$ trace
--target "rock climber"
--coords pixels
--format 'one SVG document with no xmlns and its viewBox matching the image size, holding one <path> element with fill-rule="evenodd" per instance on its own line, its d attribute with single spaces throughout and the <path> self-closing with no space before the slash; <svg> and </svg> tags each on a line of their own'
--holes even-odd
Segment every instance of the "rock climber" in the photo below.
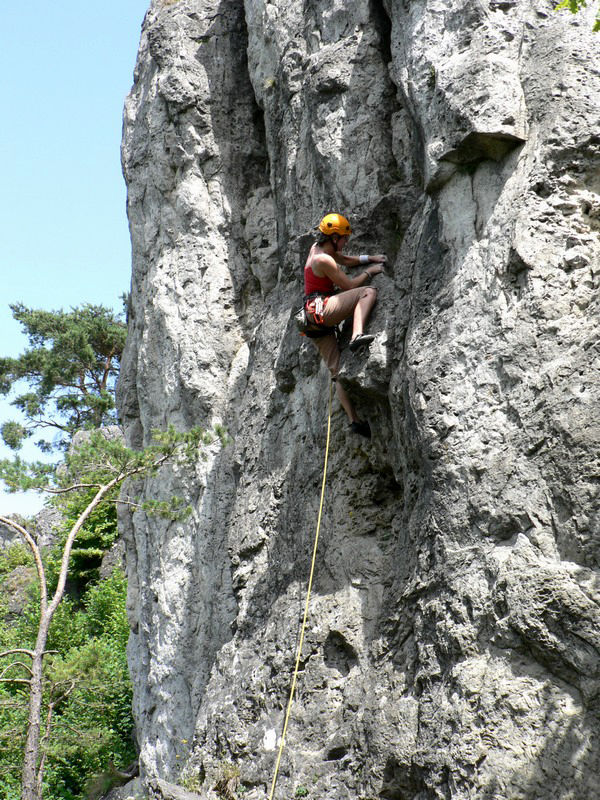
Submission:
<svg viewBox="0 0 600 800">
<path fill-rule="evenodd" d="M 311 336 L 334 380 L 338 377 L 340 354 L 337 340 L 335 326 L 353 315 L 352 335 L 349 346 L 352 352 L 369 345 L 375 337 L 363 331 L 377 298 L 377 289 L 365 285 L 372 277 L 383 272 L 386 255 L 374 255 L 347 256 L 342 253 L 352 231 L 349 221 L 339 213 L 330 213 L 323 218 L 318 227 L 316 241 L 311 248 L 304 269 L 304 301 L 307 318 L 321 329 Z M 348 395 L 340 383 L 336 380 L 336 393 L 349 419 L 352 432 L 371 438 L 369 422 L 360 420 Z M 340 266 L 345 267 L 364 267 L 355 278 L 348 275 Z"/>
</svg>

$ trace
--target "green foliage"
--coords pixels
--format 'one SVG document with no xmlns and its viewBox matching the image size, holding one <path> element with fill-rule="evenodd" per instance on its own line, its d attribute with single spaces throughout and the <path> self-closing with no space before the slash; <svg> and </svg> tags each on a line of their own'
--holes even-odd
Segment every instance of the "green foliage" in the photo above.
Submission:
<svg viewBox="0 0 600 800">
<path fill-rule="evenodd" d="M 108 308 L 86 304 L 69 312 L 30 309 L 21 304 L 11 304 L 13 317 L 20 322 L 29 339 L 29 348 L 17 358 L 0 358 L 0 393 L 5 395 L 25 382 L 28 387 L 11 402 L 25 417 L 26 423 L 6 422 L 1 429 L 3 439 L 9 447 L 16 449 L 37 430 L 51 428 L 57 435 L 55 442 L 39 441 L 41 449 L 47 451 L 66 448 L 74 431 L 82 428 L 99 427 L 115 420 L 113 391 L 126 338 L 126 327 L 123 321 Z"/>
<path fill-rule="evenodd" d="M 46 783 L 55 796 L 63 798 L 74 798 L 80 795 L 90 775 L 106 770 L 110 764 L 123 768 L 135 757 L 132 735 L 131 703 L 132 695 L 124 649 L 108 635 L 93 639 L 81 648 L 72 650 L 63 658 L 55 658 L 49 670 L 49 677 L 56 693 L 74 687 L 57 714 L 54 731 L 48 747 Z"/>
<path fill-rule="evenodd" d="M 84 602 L 88 631 L 91 636 L 110 640 L 113 644 L 120 645 L 123 653 L 127 644 L 129 633 L 129 629 L 126 611 L 127 582 L 124 573 L 119 569 L 115 569 L 111 576 L 91 588 L 86 595 Z"/>
<path fill-rule="evenodd" d="M 52 622 L 47 648 L 59 652 L 47 657 L 47 668 L 44 683 L 44 721 L 50 703 L 54 703 L 51 734 L 46 747 L 47 764 L 44 783 L 44 800 L 79 800 L 84 797 L 85 786 L 92 774 L 125 768 L 135 757 L 131 711 L 132 691 L 126 663 L 126 646 L 129 630 L 126 613 L 126 578 L 120 570 L 115 570 L 110 577 L 91 586 L 78 606 L 67 597 L 62 601 Z M 15 800 L 20 797 L 20 776 L 27 710 L 26 693 L 18 685 L 0 684 L 0 796 Z M 36 597 L 37 586 L 33 583 L 31 602 L 14 626 L 0 626 L 0 649 L 31 646 L 36 634 L 39 614 Z"/>
<path fill-rule="evenodd" d="M 111 547 L 118 537 L 116 503 L 106 503 L 98 506 L 90 515 L 81 529 L 73 545 L 69 567 L 69 587 L 74 594 L 80 595 L 87 585 L 98 580 L 100 566 L 104 555 Z M 63 514 L 56 541 L 47 559 L 47 577 L 50 591 L 54 590 L 58 577 L 64 548 L 69 532 L 91 500 L 97 489 L 94 488 L 58 496 L 53 502 Z"/>
<path fill-rule="evenodd" d="M 215 435 L 219 438 L 222 447 L 228 446 L 232 441 L 227 432 L 226 428 L 222 424 L 217 423 L 214 427 L 214 431 Z"/>
<path fill-rule="evenodd" d="M 79 610 L 75 602 L 70 597 L 65 597 L 59 606 L 50 626 L 47 649 L 63 652 L 73 647 L 81 646 L 88 638 L 86 621 L 83 612 Z M 10 625 L 0 624 L 0 650 L 15 648 L 33 648 L 36 639 L 40 616 L 39 605 L 39 586 L 34 578 L 29 587 L 30 600 L 16 620 L 11 621 Z"/>
<path fill-rule="evenodd" d="M 69 563 L 71 596 L 64 596 L 53 617 L 45 649 L 51 653 L 45 657 L 43 720 L 52 707 L 52 729 L 42 746 L 46 755 L 44 783 L 46 800 L 79 800 L 90 776 L 124 768 L 135 755 L 132 737 L 131 690 L 125 656 L 128 628 L 125 612 L 126 578 L 118 571 L 109 579 L 96 583 L 99 560 L 117 537 L 115 506 L 124 479 L 156 475 L 165 462 L 194 463 L 202 453 L 202 446 L 214 441 L 215 436 L 197 428 L 182 434 L 171 428 L 163 432 L 154 432 L 150 445 L 142 451 L 133 451 L 104 429 L 87 432 L 65 455 L 61 465 L 49 471 L 16 458 L 8 465 L 0 463 L 0 476 L 16 490 L 23 487 L 51 488 L 58 493 L 54 500 L 64 517 L 56 546 L 44 558 L 49 592 L 55 590 L 66 541 L 101 488 L 106 491 L 103 502 L 95 507 L 79 529 Z M 5 698 L 11 715 L 8 735 L 0 739 L 0 789 L 8 798 L 18 785 L 25 726 L 23 684 L 6 684 L 0 688 L 0 707 Z M 13 624 L 0 624 L 0 646 L 3 650 L 17 647 L 33 649 L 40 619 L 40 590 L 36 580 L 30 587 L 31 601 Z M 144 504 L 145 509 L 171 516 L 182 516 L 188 509 L 179 499 Z M 239 783 L 233 774 L 223 781 L 223 797 Z M 27 666 L 16 666 L 12 677 L 27 678 Z M 22 551 L 11 556 L 13 562 L 26 558 Z M 222 429 L 216 435 L 224 442 L 227 436 Z"/>
<path fill-rule="evenodd" d="M 0 459 L 0 478 L 9 492 L 40 490 L 50 484 L 57 469 L 57 465 L 40 462 L 25 462 L 17 455 L 10 459 Z"/>
<path fill-rule="evenodd" d="M 144 502 L 141 506 L 146 513 L 175 521 L 185 519 L 191 512 L 191 508 L 181 497 L 172 497 L 166 501 L 149 500 Z"/>
<path fill-rule="evenodd" d="M 0 581 L 4 578 L 17 567 L 22 566 L 32 566 L 34 563 L 32 554 L 30 548 L 23 542 L 19 540 L 13 542 L 5 547 L 0 549 Z"/>
<path fill-rule="evenodd" d="M 564 10 L 568 10 L 574 14 L 579 12 L 583 9 L 587 7 L 587 0 L 562 0 L 559 4 L 555 6 L 555 11 Z M 600 31 L 600 9 L 599 9 L 596 16 L 593 30 L 596 32 Z"/>
<path fill-rule="evenodd" d="M 154 431 L 148 446 L 138 451 L 126 447 L 115 429 L 106 426 L 115 418 L 112 393 L 125 340 L 125 325 L 104 307 L 86 305 L 67 313 L 38 311 L 13 304 L 13 313 L 27 332 L 30 347 L 18 359 L 0 358 L 0 393 L 6 394 L 26 383 L 28 388 L 12 402 L 24 414 L 25 423 L 5 422 L 1 430 L 4 441 L 15 450 L 38 429 L 51 428 L 59 433 L 54 443 L 38 442 L 43 451 L 63 450 L 58 463 L 26 462 L 17 455 L 0 461 L 0 481 L 11 491 L 36 490 L 50 493 L 63 518 L 55 547 L 43 554 L 46 589 L 59 605 L 40 606 L 42 593 L 29 555 L 21 549 L 12 551 L 0 561 L 0 574 L 9 575 L 17 566 L 28 565 L 31 571 L 30 600 L 15 621 L 3 615 L 9 601 L 4 584 L 0 589 L 0 650 L 35 650 L 44 654 L 42 728 L 41 741 L 24 754 L 24 738 L 27 727 L 28 678 L 35 685 L 28 663 L 33 654 L 14 652 L 0 658 L 0 674 L 11 677 L 10 683 L 0 682 L 0 795 L 15 800 L 20 796 L 20 775 L 24 761 L 32 771 L 41 752 L 44 758 L 44 800 L 79 800 L 92 775 L 111 780 L 135 755 L 132 735 L 131 690 L 125 655 L 129 632 L 125 610 L 126 578 L 117 570 L 109 579 L 98 581 L 100 561 L 117 537 L 116 504 L 122 502 L 171 519 L 184 517 L 190 509 L 181 499 L 149 500 L 142 504 L 120 492 L 143 489 L 143 479 L 157 475 L 166 462 L 191 466 L 204 455 L 203 447 L 218 438 L 223 446 L 229 442 L 223 427 L 210 434 L 199 428 L 180 434 L 171 426 L 165 431 Z M 223 777 L 223 797 L 239 785 L 237 772 Z M 63 594 L 68 564 L 67 595 Z M 44 625 L 51 622 L 46 639 Z M 30 580 L 26 569 L 22 579 Z"/>
<path fill-rule="evenodd" d="M 239 788 L 240 771 L 238 767 L 230 762 L 224 761 L 219 766 L 219 774 L 216 782 L 214 786 L 214 790 L 218 797 L 224 800 L 236 800 L 237 792 Z"/>
<path fill-rule="evenodd" d="M 28 433 L 27 429 L 19 423 L 14 421 L 10 421 L 3 424 L 0 428 L 0 434 L 5 444 L 12 450 L 17 450 L 22 446 L 23 442 L 27 437 Z"/>
<path fill-rule="evenodd" d="M 84 509 L 85 498 L 92 498 L 93 490 L 115 481 L 114 489 L 107 495 L 107 500 L 116 500 L 121 482 L 127 477 L 156 475 L 159 469 L 166 461 L 175 459 L 182 463 L 193 463 L 202 453 L 200 447 L 214 441 L 214 436 L 200 428 L 194 428 L 184 433 L 179 433 L 171 426 L 165 431 L 153 430 L 151 443 L 140 452 L 126 447 L 118 436 L 110 436 L 110 429 L 99 429 L 91 431 L 66 453 L 63 462 L 54 465 L 37 462 L 27 462 L 16 456 L 12 459 L 0 459 L 0 479 L 11 492 L 31 490 L 62 492 L 72 491 L 70 502 Z"/>
<path fill-rule="evenodd" d="M 6 684 L 0 686 L 0 796 L 9 800 L 20 800 L 21 795 L 20 774 L 25 725 L 27 720 L 27 708 L 24 692 L 17 690 L 9 690 Z"/>
<path fill-rule="evenodd" d="M 203 781 L 199 771 L 184 774 L 180 780 L 180 783 L 183 788 L 190 792 L 194 792 L 198 793 L 202 790 Z"/>
</svg>

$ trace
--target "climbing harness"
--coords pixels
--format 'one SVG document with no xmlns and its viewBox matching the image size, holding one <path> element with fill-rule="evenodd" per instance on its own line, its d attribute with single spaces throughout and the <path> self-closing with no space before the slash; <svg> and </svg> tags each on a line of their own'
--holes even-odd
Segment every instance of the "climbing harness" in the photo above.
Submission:
<svg viewBox="0 0 600 800">
<path fill-rule="evenodd" d="M 329 402 L 326 445 L 320 503 L 308 584 L 304 614 L 297 651 L 295 664 L 289 697 L 280 744 L 270 792 L 268 800 L 273 800 L 288 724 L 294 697 L 307 620 L 317 552 L 324 499 L 330 438 L 332 403 L 333 380 L 330 380 Z"/>
<path fill-rule="evenodd" d="M 324 325 L 323 311 L 324 313 L 327 298 L 324 299 L 323 295 L 317 293 L 315 296 L 310 298 L 306 303 L 306 310 L 313 315 L 314 320 L 317 325 Z"/>
<path fill-rule="evenodd" d="M 323 315 L 328 296 L 318 292 L 315 292 L 304 297 L 304 305 L 295 313 L 294 318 L 300 334 L 309 338 L 320 338 L 332 334 L 336 332 L 336 327 L 328 326 L 324 324 Z M 310 313 L 312 320 L 308 317 Z"/>
</svg>

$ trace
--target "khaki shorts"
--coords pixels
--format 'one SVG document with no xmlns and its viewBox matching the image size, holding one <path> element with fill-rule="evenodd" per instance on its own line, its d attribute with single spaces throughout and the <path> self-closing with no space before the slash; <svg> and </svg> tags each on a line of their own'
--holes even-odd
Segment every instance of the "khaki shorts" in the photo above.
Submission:
<svg viewBox="0 0 600 800">
<path fill-rule="evenodd" d="M 325 325 L 336 325 L 352 315 L 359 300 L 368 293 L 368 287 L 361 287 L 341 292 L 328 298 L 323 315 L 323 321 Z"/>
<path fill-rule="evenodd" d="M 323 323 L 328 326 L 335 326 L 352 315 L 358 302 L 365 294 L 365 286 L 341 292 L 328 298 L 323 314 Z M 323 337 L 312 339 L 319 351 L 322 358 L 334 378 L 338 375 L 340 360 L 340 353 L 335 335 L 331 334 Z"/>
</svg>

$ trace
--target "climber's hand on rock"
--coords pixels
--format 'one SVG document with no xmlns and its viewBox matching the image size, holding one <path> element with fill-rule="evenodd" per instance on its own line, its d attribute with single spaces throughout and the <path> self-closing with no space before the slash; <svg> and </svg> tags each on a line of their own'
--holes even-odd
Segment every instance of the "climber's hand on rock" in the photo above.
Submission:
<svg viewBox="0 0 600 800">
<path fill-rule="evenodd" d="M 376 262 L 384 264 L 387 262 L 387 256 L 383 254 L 379 254 L 375 255 L 370 255 L 369 257 L 371 261 L 372 262 Z"/>
<path fill-rule="evenodd" d="M 372 264 L 367 270 L 370 276 L 372 277 L 379 274 L 383 272 L 384 269 L 383 264 L 379 263 L 377 264 Z"/>
</svg>

